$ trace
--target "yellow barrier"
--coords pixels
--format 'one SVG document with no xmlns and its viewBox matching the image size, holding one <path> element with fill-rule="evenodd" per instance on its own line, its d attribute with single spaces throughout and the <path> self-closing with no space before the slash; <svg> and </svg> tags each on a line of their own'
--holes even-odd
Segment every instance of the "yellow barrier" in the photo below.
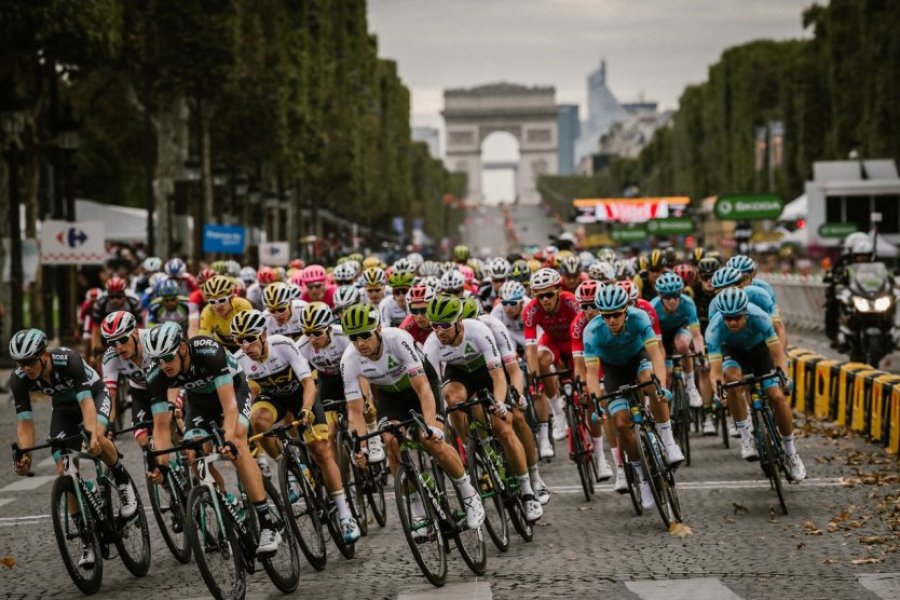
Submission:
<svg viewBox="0 0 900 600">
<path fill-rule="evenodd" d="M 871 400 L 871 393 L 867 394 L 867 390 L 871 392 L 872 387 L 870 378 L 876 377 L 886 374 L 878 369 L 873 369 L 867 365 L 867 369 L 855 373 L 853 385 L 853 393 L 851 413 L 851 422 L 850 426 L 851 430 L 858 432 L 865 433 L 868 422 L 867 413 L 869 412 L 870 404 L 867 400 Z"/>
<path fill-rule="evenodd" d="M 896 388 L 896 384 L 900 383 L 900 376 L 887 374 L 878 376 L 873 383 L 871 396 L 870 437 L 873 441 L 883 442 L 893 432 L 890 428 L 890 414 L 885 410 L 890 408 L 890 403 L 886 406 L 884 401 L 885 391 L 885 386 L 889 386 L 892 391 L 891 396 Z M 885 425 L 888 425 L 888 430 L 885 432 Z"/>
<path fill-rule="evenodd" d="M 853 375 L 853 378 L 848 382 L 851 386 L 855 378 L 855 373 L 864 370 L 870 370 L 871 366 L 861 363 L 847 363 L 840 366 L 838 397 L 838 404 L 835 418 L 835 422 L 839 425 L 847 425 L 847 409 L 848 375 Z"/>
<path fill-rule="evenodd" d="M 900 453 L 900 384 L 894 384 L 892 388 L 890 407 L 889 411 L 888 426 L 889 428 L 887 442 L 887 452 L 891 454 L 896 454 Z"/>
<path fill-rule="evenodd" d="M 821 360 L 825 358 L 813 352 L 802 349 L 793 348 L 788 351 L 789 362 L 788 365 L 788 376 L 794 381 L 794 389 L 790 398 L 792 407 L 801 412 L 806 412 L 807 388 L 807 365 L 816 359 Z"/>
<path fill-rule="evenodd" d="M 835 360 L 824 360 L 816 363 L 815 379 L 814 414 L 816 418 L 823 419 L 833 419 L 832 409 L 833 389 L 834 376 L 838 369 L 839 361 Z"/>
</svg>

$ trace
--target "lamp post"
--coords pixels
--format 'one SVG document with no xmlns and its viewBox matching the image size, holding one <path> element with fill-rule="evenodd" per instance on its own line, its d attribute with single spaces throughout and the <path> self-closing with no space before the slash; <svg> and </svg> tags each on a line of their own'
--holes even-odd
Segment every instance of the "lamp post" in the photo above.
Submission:
<svg viewBox="0 0 900 600">
<path fill-rule="evenodd" d="M 24 327 L 23 303 L 24 285 L 20 220 L 20 189 L 18 173 L 19 136 L 24 132 L 24 113 L 17 111 L 5 111 L 0 114 L 0 119 L 6 147 L 4 155 L 8 164 L 8 193 L 10 229 L 10 281 L 11 331 L 17 331 Z"/>
<path fill-rule="evenodd" d="M 76 124 L 72 121 L 61 124 L 57 137 L 58 148 L 63 158 L 62 162 L 63 170 L 63 184 L 62 188 L 64 213 L 65 220 L 73 223 L 76 219 L 74 176 L 74 154 L 80 149 L 80 136 Z M 75 314 L 76 285 L 75 266 L 70 265 L 60 270 L 57 280 L 57 291 L 59 303 L 59 335 L 62 340 L 75 334 L 74 320 Z"/>
</svg>

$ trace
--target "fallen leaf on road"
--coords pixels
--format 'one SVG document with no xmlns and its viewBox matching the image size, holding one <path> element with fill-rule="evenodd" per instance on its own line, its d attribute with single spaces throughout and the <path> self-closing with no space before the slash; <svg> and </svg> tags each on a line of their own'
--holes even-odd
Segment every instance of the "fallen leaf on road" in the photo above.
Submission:
<svg viewBox="0 0 900 600">
<path fill-rule="evenodd" d="M 775 514 L 776 516 L 775 510 L 773 506 L 770 506 L 769 509 L 768 517 L 770 522 L 774 522 L 776 521 Z"/>
<path fill-rule="evenodd" d="M 864 536 L 859 538 L 859 542 L 862 544 L 868 544 L 872 545 L 877 544 L 884 544 L 890 541 L 890 538 L 883 536 L 879 536 Z"/>
<path fill-rule="evenodd" d="M 854 565 L 870 564 L 874 564 L 883 562 L 883 559 L 875 557 L 866 557 L 868 558 L 855 559 L 850 562 Z"/>
<path fill-rule="evenodd" d="M 749 513 L 749 510 L 744 506 L 740 504 L 736 503 L 733 502 L 734 513 L 735 515 L 741 513 L 741 512 L 745 513 Z"/>
<path fill-rule="evenodd" d="M 590 506 L 582 506 L 577 510 L 584 512 L 582 511 L 587 511 L 592 510 L 592 507 Z"/>
<path fill-rule="evenodd" d="M 1 564 L 10 569 L 14 567 L 16 563 L 15 559 L 11 556 L 5 556 L 0 559 L 0 564 Z"/>
<path fill-rule="evenodd" d="M 829 558 L 827 558 L 823 560 L 824 565 L 825 564 L 834 564 L 838 562 L 837 560 Z"/>
<path fill-rule="evenodd" d="M 798 550 L 804 547 L 805 545 L 806 544 L 802 542 L 798 544 L 797 547 Z"/>
<path fill-rule="evenodd" d="M 688 536 L 694 534 L 691 528 L 683 523 L 679 523 L 671 523 L 668 530 L 671 535 L 676 536 L 683 540 Z"/>
<path fill-rule="evenodd" d="M 811 521 L 806 521 L 803 526 L 805 531 L 806 535 L 821 535 L 824 533 Z"/>
<path fill-rule="evenodd" d="M 725 517 L 724 520 L 724 522 L 730 524 L 735 523 L 735 519 L 734 519 L 730 517 Z"/>
</svg>

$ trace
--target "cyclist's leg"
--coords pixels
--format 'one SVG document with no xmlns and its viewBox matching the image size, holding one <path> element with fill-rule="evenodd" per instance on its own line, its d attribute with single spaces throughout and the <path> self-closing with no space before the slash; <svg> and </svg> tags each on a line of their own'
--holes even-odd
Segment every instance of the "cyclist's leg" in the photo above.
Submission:
<svg viewBox="0 0 900 600">
<path fill-rule="evenodd" d="M 280 422 L 285 415 L 285 411 L 278 401 L 266 395 L 260 395 L 253 399 L 251 407 L 251 430 L 257 434 L 267 432 L 273 427 L 276 422 Z M 273 458 L 277 459 L 280 454 L 280 445 L 277 439 L 265 437 L 258 441 L 267 454 Z"/>
<path fill-rule="evenodd" d="M 469 395 L 465 385 L 461 380 L 463 376 L 462 372 L 449 365 L 445 371 L 445 379 L 441 390 L 443 399 L 449 409 L 466 401 Z M 468 432 L 468 423 L 466 414 L 461 411 L 454 411 L 449 413 L 449 418 L 458 436 L 466 443 Z"/>
<path fill-rule="evenodd" d="M 731 388 L 727 393 L 728 407 L 734 420 L 735 426 L 741 438 L 742 454 L 746 459 L 751 460 L 757 456 L 751 430 L 751 423 L 748 406 L 749 396 L 747 387 Z M 726 382 L 740 381 L 743 376 L 743 362 L 732 356 L 723 361 L 723 375 Z"/>
</svg>

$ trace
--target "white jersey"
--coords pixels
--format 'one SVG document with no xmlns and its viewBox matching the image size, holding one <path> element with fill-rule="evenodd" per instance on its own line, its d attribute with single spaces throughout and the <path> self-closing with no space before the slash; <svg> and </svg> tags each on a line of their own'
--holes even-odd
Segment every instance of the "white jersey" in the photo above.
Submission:
<svg viewBox="0 0 900 600">
<path fill-rule="evenodd" d="M 395 300 L 393 294 L 384 298 L 379 305 L 379 310 L 381 317 L 381 321 L 385 326 L 398 327 L 407 316 L 407 310 L 399 305 Z"/>
<path fill-rule="evenodd" d="M 523 312 L 521 311 L 516 319 L 511 319 L 507 316 L 501 302 L 493 307 L 490 316 L 500 321 L 506 328 L 510 336 L 517 346 L 525 347 L 524 327 L 522 317 Z M 528 298 L 523 298 L 523 307 L 531 300 Z"/>
<path fill-rule="evenodd" d="M 501 358 L 492 332 L 488 326 L 477 320 L 471 319 L 463 319 L 463 337 L 458 345 L 445 345 L 441 343 L 434 332 L 429 335 L 424 345 L 424 353 L 439 374 L 443 372 L 443 367 L 450 365 L 468 372 L 476 371 L 482 368 L 493 369 L 501 365 Z"/>
<path fill-rule="evenodd" d="M 147 389 L 146 374 L 153 366 L 153 362 L 148 356 L 146 351 L 142 351 L 142 363 L 139 365 L 129 360 L 124 359 L 118 356 L 113 347 L 109 347 L 102 357 L 102 366 L 103 380 L 105 385 L 112 388 L 116 387 L 120 376 L 125 376 L 129 381 L 130 386 L 137 389 Z M 140 329 L 139 334 L 140 338 L 137 343 L 143 346 L 145 338 L 150 332 L 146 329 Z"/>
<path fill-rule="evenodd" d="M 279 335 L 286 336 L 296 341 L 303 335 L 301 324 L 301 320 L 302 312 L 308 304 L 305 301 L 297 299 L 291 302 L 291 315 L 283 325 L 279 325 L 274 315 L 268 310 L 263 311 L 263 315 L 266 319 L 266 330 L 269 335 Z"/>
<path fill-rule="evenodd" d="M 515 343 L 512 339 L 506 326 L 498 319 L 490 315 L 482 315 L 477 318 L 491 330 L 501 358 L 504 364 L 517 361 L 518 357 L 516 351 Z"/>
<path fill-rule="evenodd" d="M 233 355 L 249 381 L 256 383 L 259 387 L 263 395 L 284 397 L 289 396 L 295 397 L 300 393 L 302 380 L 311 377 L 310 365 L 301 355 L 296 345 L 290 338 L 279 335 L 269 335 L 267 341 L 269 350 L 262 361 L 252 360 L 242 349 Z"/>
<path fill-rule="evenodd" d="M 331 343 L 323 349 L 315 349 L 307 336 L 301 337 L 297 342 L 298 349 L 305 360 L 323 376 L 340 376 L 341 361 L 347 347 L 352 345 L 347 337 L 342 332 L 340 326 L 331 325 Z"/>
<path fill-rule="evenodd" d="M 262 304 L 263 288 L 258 282 L 255 282 L 248 287 L 247 286 L 245 297 L 252 305 L 255 310 L 263 310 L 264 308 Z"/>
<path fill-rule="evenodd" d="M 415 347 L 415 343 L 411 335 L 405 331 L 395 328 L 387 327 L 382 329 L 382 351 L 377 359 L 362 357 L 353 344 L 349 345 L 342 356 L 341 369 L 346 400 L 355 400 L 363 397 L 358 378 L 363 376 L 373 387 L 389 392 L 401 392 L 411 388 L 411 378 L 425 373 L 423 358 Z"/>
</svg>

